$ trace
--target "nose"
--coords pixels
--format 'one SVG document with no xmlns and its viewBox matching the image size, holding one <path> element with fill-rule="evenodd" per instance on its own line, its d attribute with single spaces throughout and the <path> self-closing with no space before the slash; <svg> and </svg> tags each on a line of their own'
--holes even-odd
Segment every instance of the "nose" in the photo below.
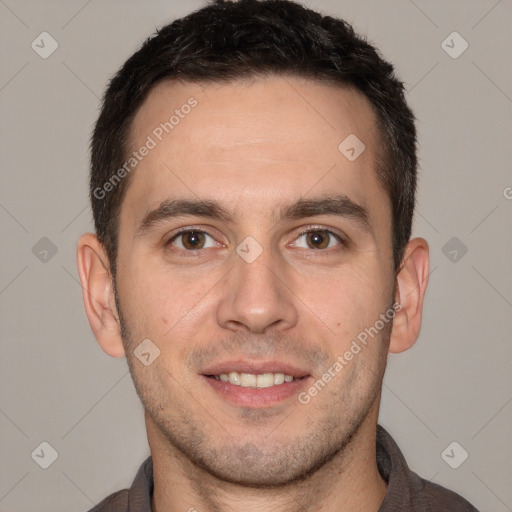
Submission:
<svg viewBox="0 0 512 512">
<path fill-rule="evenodd" d="M 293 285 L 283 263 L 273 260 L 270 250 L 265 249 L 255 261 L 248 262 L 237 254 L 233 255 L 234 267 L 227 275 L 222 288 L 222 296 L 218 304 L 217 315 L 218 322 L 223 328 L 233 330 L 243 330 L 261 334 L 270 329 L 285 330 L 296 325 L 298 318 L 296 303 L 297 298 L 293 292 Z"/>
</svg>

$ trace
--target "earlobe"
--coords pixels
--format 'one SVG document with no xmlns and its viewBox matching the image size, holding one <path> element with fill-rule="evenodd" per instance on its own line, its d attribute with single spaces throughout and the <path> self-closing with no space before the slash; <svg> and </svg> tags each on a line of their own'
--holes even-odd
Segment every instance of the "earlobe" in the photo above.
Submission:
<svg viewBox="0 0 512 512">
<path fill-rule="evenodd" d="M 114 357 L 123 357 L 125 353 L 121 335 L 118 314 L 116 310 L 108 259 L 104 248 L 94 234 L 86 233 L 79 239 L 77 250 L 77 258 L 78 270 L 82 287 L 82 293 L 86 312 L 90 326 L 98 342 L 105 353 Z"/>
<path fill-rule="evenodd" d="M 407 244 L 403 260 L 403 264 L 396 278 L 396 292 L 395 301 L 401 305 L 394 317 L 389 349 L 390 353 L 398 353 L 409 349 L 416 341 L 420 333 L 424 298 L 428 282 L 429 268 L 429 250 L 428 243 L 422 238 L 414 238 Z"/>
</svg>

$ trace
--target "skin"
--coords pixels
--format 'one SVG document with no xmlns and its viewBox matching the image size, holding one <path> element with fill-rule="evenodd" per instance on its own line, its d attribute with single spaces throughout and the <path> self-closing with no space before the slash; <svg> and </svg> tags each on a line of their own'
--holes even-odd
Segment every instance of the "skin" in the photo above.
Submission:
<svg viewBox="0 0 512 512">
<path fill-rule="evenodd" d="M 161 122 L 193 96 L 199 103 L 135 168 L 122 206 L 116 281 L 117 304 L 106 252 L 93 234 L 82 235 L 78 247 L 78 265 L 89 323 L 102 349 L 111 356 L 127 358 L 135 385 L 143 404 L 149 442 L 154 464 L 154 511 L 245 511 L 378 511 L 387 488 L 376 467 L 375 440 L 382 381 L 388 352 L 398 353 L 411 347 L 418 337 L 428 274 L 428 245 L 421 237 L 409 241 L 401 270 L 395 275 L 392 262 L 390 202 L 375 173 L 379 147 L 374 114 L 368 101 L 358 92 L 290 77 L 268 77 L 222 84 L 161 83 L 154 88 L 132 122 L 132 148 L 138 148 Z M 401 311 L 306 405 L 293 396 L 269 407 L 248 407 L 232 404 L 215 392 L 201 374 L 207 365 L 235 358 L 285 361 L 307 371 L 309 385 L 318 380 L 364 329 L 371 326 L 397 301 Z M 300 199 L 318 198 L 335 193 L 343 194 L 368 211 L 369 231 L 351 217 L 326 214 L 276 221 L 278 210 Z M 232 214 L 231 222 L 191 215 L 161 220 L 142 233 L 138 230 L 144 217 L 167 199 L 214 199 Z M 337 148 L 349 134 L 356 134 L 367 148 L 355 161 L 349 161 Z M 142 340 L 149 338 L 160 350 L 160 356 L 147 367 L 133 353 Z M 259 243 L 263 252 L 249 264 L 235 250 L 249 235 Z M 208 233 L 195 250 L 186 236 L 173 238 L 182 226 Z M 321 233 L 328 229 L 344 240 Z M 304 228 L 314 231 L 311 235 L 299 235 Z"/>
</svg>

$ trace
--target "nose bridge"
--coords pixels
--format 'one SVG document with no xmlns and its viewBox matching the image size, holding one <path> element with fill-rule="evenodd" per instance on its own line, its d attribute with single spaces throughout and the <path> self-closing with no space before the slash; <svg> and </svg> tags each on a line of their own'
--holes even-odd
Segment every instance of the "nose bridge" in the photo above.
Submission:
<svg viewBox="0 0 512 512">
<path fill-rule="evenodd" d="M 297 310 L 290 288 L 285 284 L 286 280 L 284 264 L 277 256 L 273 255 L 269 247 L 263 248 L 255 240 L 249 237 L 238 246 L 232 262 L 234 267 L 227 277 L 224 293 L 219 303 L 218 312 L 218 321 L 223 327 L 233 329 L 244 329 L 256 332 L 263 332 L 272 326 L 272 328 L 286 329 L 294 325 L 297 321 Z"/>
</svg>

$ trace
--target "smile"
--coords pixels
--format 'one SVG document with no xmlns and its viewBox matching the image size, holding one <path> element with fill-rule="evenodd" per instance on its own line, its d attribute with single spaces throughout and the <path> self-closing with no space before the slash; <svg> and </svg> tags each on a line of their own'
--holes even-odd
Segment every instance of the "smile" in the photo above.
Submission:
<svg viewBox="0 0 512 512">
<path fill-rule="evenodd" d="M 280 385 L 286 382 L 291 382 L 294 380 L 299 380 L 299 378 L 280 372 L 273 373 L 253 374 L 233 371 L 228 373 L 222 373 L 218 375 L 211 375 L 207 376 L 220 381 L 243 387 L 260 388 L 265 388 Z"/>
</svg>

